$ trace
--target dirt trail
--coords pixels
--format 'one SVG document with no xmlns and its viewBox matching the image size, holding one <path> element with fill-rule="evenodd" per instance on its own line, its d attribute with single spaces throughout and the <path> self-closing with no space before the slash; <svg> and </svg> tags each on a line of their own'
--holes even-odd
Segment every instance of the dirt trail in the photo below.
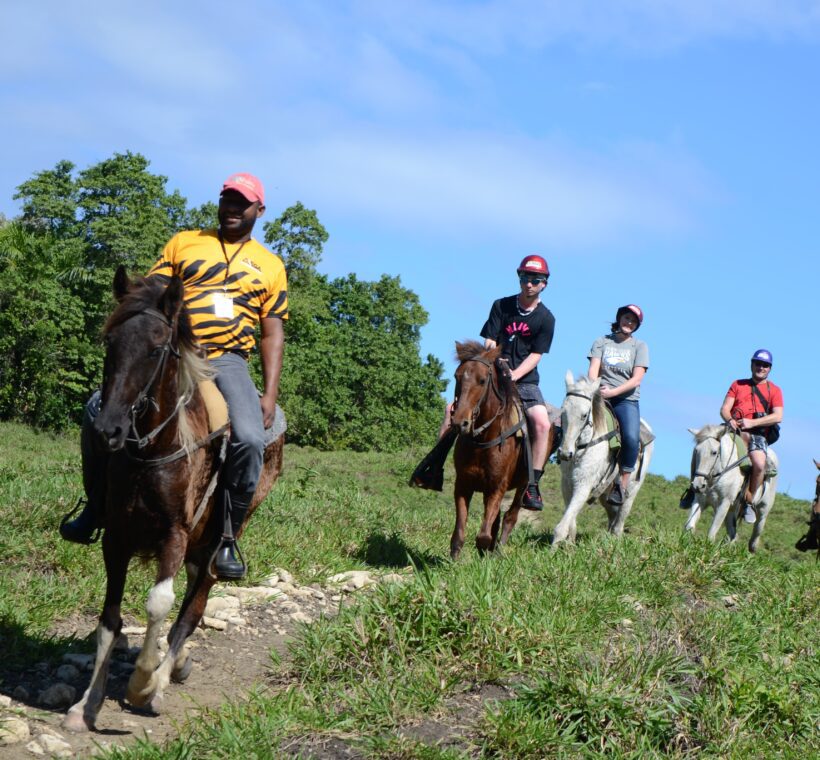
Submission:
<svg viewBox="0 0 820 760">
<path fill-rule="evenodd" d="M 143 635 L 130 633 L 119 647 L 112 661 L 106 699 L 98 717 L 95 731 L 84 734 L 71 734 L 59 726 L 70 702 L 49 706 L 47 691 L 62 683 L 61 691 L 74 690 L 71 702 L 79 698 L 90 680 L 90 657 L 68 656 L 54 667 L 42 662 L 23 672 L 4 672 L 0 684 L 0 726 L 8 730 L 13 724 L 21 733 L 21 739 L 5 746 L 0 740 L 0 756 L 5 760 L 30 760 L 35 757 L 90 757 L 102 745 L 124 745 L 146 737 L 157 743 L 178 735 L 177 725 L 194 711 L 217 706 L 227 699 L 240 698 L 254 688 L 268 689 L 272 649 L 283 656 L 298 626 L 337 613 L 345 594 L 376 582 L 367 574 L 357 574 L 324 588 L 317 586 L 297 587 L 287 575 L 268 586 L 247 590 L 223 589 L 232 604 L 217 611 L 209 623 L 225 630 L 204 626 L 191 637 L 193 669 L 185 685 L 171 684 L 166 691 L 162 715 L 154 715 L 136 711 L 124 702 L 125 690 Z M 61 625 L 63 635 L 74 633 L 81 639 L 93 633 L 97 620 L 89 617 Z M 244 600 L 228 596 L 239 591 Z"/>
</svg>

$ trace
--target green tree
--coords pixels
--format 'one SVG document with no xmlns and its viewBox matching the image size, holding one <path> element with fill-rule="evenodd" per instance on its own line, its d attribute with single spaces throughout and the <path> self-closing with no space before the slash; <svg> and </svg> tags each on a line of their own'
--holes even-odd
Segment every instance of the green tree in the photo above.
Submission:
<svg viewBox="0 0 820 760">
<path fill-rule="evenodd" d="M 50 256 L 53 240 L 50 235 L 38 235 L 26 230 L 18 221 L 0 228 L 0 417 L 16 419 L 43 427 L 64 428 L 72 419 L 78 419 L 89 388 L 89 378 L 100 376 L 102 356 L 98 343 L 88 340 L 85 330 L 85 302 L 60 283 L 60 261 Z"/>
<path fill-rule="evenodd" d="M 282 215 L 272 222 L 266 222 L 264 226 L 265 240 L 283 259 L 288 277 L 289 287 L 293 288 L 310 279 L 316 272 L 316 267 L 321 259 L 322 250 L 329 236 L 326 230 L 319 220 L 315 210 L 305 208 L 300 201 L 285 210 Z"/>
</svg>

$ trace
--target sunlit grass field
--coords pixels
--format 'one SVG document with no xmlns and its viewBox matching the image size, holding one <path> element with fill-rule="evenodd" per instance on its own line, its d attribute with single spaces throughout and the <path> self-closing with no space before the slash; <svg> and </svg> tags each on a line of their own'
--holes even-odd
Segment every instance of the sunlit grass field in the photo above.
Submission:
<svg viewBox="0 0 820 760">
<path fill-rule="evenodd" d="M 609 538 L 600 506 L 582 512 L 577 546 L 551 550 L 549 536 L 561 513 L 558 467 L 548 466 L 542 489 L 548 506 L 542 515 L 517 527 L 503 556 L 481 559 L 472 547 L 482 505 L 475 499 L 462 560 L 452 564 L 447 557 L 453 518 L 451 478 L 441 494 L 407 488 L 406 480 L 423 451 L 388 454 L 329 453 L 286 447 L 284 475 L 251 524 L 242 547 L 251 563 L 251 583 L 275 567 L 287 568 L 304 584 L 344 570 L 414 568 L 407 583 L 385 585 L 360 596 L 337 617 L 306 627 L 277 671 L 274 688 L 181 728 L 181 739 L 161 748 L 144 743 L 116 755 L 130 758 L 279 757 L 304 740 L 331 738 L 367 757 L 423 758 L 612 757 L 812 757 L 820 752 L 820 565 L 792 547 L 804 531 L 809 503 L 779 495 L 755 557 L 746 551 L 749 528 L 743 524 L 737 545 L 706 542 L 707 514 L 694 537 L 681 534 L 686 514 L 676 504 L 686 482 L 650 476 L 635 505 L 622 541 Z M 98 614 L 104 582 L 99 546 L 83 548 L 60 541 L 55 527 L 80 492 L 79 451 L 74 437 L 58 437 L 0 423 L 0 634 L 8 662 L 58 657 L 69 642 L 54 635 L 58 622 L 76 614 Z M 134 564 L 125 601 L 125 612 L 141 616 L 151 570 Z"/>
</svg>

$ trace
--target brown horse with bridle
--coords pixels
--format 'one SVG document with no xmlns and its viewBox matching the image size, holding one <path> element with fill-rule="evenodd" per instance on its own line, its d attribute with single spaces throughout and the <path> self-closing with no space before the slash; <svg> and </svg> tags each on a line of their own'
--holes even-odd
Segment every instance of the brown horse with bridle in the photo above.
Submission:
<svg viewBox="0 0 820 760">
<path fill-rule="evenodd" d="M 153 557 L 157 562 L 157 576 L 146 603 L 148 623 L 143 646 L 128 685 L 126 698 L 133 706 L 159 711 L 168 680 L 185 681 L 192 666 L 185 643 L 200 621 L 215 578 L 209 569 L 222 525 L 222 510 L 215 508 L 213 495 L 224 448 L 227 425 L 212 431 L 201 384 L 212 375 L 197 346 L 183 302 L 183 281 L 173 276 L 167 286 L 156 278 L 138 278 L 131 282 L 121 267 L 114 278 L 114 294 L 119 303 L 103 328 L 106 347 L 101 410 L 93 426 L 106 450 L 107 485 L 102 549 L 107 578 L 105 599 L 97 631 L 97 652 L 91 682 L 80 701 L 70 708 L 62 726 L 72 731 L 92 730 L 104 699 L 110 657 L 122 627 L 121 604 L 129 562 L 134 556 Z M 247 519 L 281 472 L 283 439 L 280 435 L 265 451 L 262 474 Z M 159 630 L 174 603 L 173 579 L 184 562 L 187 574 L 187 586 L 180 610 L 168 636 L 168 652 L 162 657 L 158 647 Z"/>
<path fill-rule="evenodd" d="M 815 497 L 811 508 L 808 532 L 796 543 L 796 548 L 801 551 L 817 551 L 817 559 L 820 560 L 820 474 L 819 472 L 816 481 L 816 488 Z M 820 462 L 814 460 L 815 467 L 820 471 Z"/>
<path fill-rule="evenodd" d="M 451 558 L 457 558 L 463 546 L 470 500 L 475 492 L 483 493 L 484 499 L 484 515 L 476 540 L 476 547 L 480 552 L 491 551 L 506 543 L 517 521 L 523 494 L 530 476 L 526 451 L 526 416 L 506 363 L 500 359 L 501 346 L 488 351 L 477 341 L 456 342 L 456 356 L 460 363 L 456 371 L 456 398 L 451 415 L 451 424 L 458 433 L 454 455 L 456 476 L 454 493 L 456 520 L 451 540 Z M 504 516 L 503 528 L 499 537 L 501 503 L 505 493 L 516 488 L 512 504 Z M 551 449 L 553 432 L 551 428 L 548 451 Z"/>
</svg>

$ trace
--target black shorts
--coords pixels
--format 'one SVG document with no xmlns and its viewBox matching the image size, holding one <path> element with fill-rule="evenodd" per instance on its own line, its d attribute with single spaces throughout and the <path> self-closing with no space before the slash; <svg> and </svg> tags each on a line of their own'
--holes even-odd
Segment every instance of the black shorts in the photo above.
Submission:
<svg viewBox="0 0 820 760">
<path fill-rule="evenodd" d="M 529 383 L 522 383 L 517 385 L 518 392 L 525 410 L 538 405 L 542 405 L 546 407 L 545 401 L 541 393 L 540 388 L 537 384 Z"/>
</svg>

